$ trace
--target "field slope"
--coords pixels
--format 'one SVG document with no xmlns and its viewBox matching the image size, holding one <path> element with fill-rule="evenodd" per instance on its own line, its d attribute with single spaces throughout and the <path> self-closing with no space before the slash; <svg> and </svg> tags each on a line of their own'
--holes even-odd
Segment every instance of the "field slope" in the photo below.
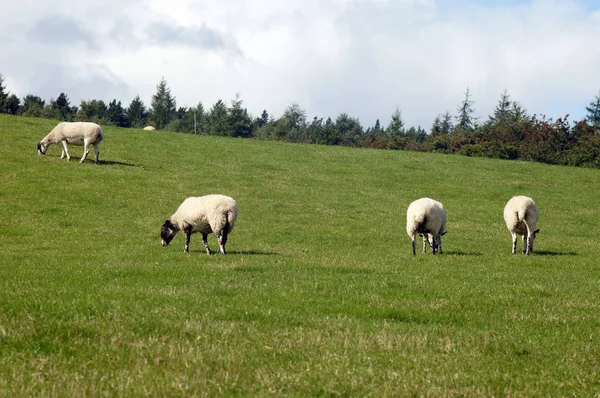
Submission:
<svg viewBox="0 0 600 398">
<path fill-rule="evenodd" d="M 480 396 L 592 396 L 600 392 L 600 263 L 598 256 L 600 229 L 600 170 L 559 167 L 540 164 L 399 151 L 365 150 L 107 128 L 100 149 L 101 165 L 76 163 L 82 148 L 71 147 L 72 162 L 59 159 L 60 149 L 53 145 L 46 156 L 38 156 L 35 145 L 56 124 L 50 120 L 0 116 L 0 396 L 178 395 L 311 396 Z M 228 244 L 228 256 L 206 256 L 198 235 L 192 237 L 190 254 L 184 254 L 181 234 L 166 248 L 160 246 L 159 228 L 186 196 L 223 193 L 236 198 L 241 212 Z M 426 196 L 442 201 L 448 211 L 448 233 L 444 240 L 445 255 L 413 255 L 405 228 L 405 210 L 411 200 Z M 540 231 L 533 256 L 511 255 L 511 239 L 502 219 L 503 204 L 514 194 L 531 195 L 541 208 Z M 217 249 L 213 235 L 208 244 Z"/>
</svg>

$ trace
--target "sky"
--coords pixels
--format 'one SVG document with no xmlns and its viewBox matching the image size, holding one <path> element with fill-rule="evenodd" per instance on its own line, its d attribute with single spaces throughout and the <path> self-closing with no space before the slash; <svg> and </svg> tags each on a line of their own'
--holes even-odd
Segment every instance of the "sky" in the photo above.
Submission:
<svg viewBox="0 0 600 398">
<path fill-rule="evenodd" d="M 493 111 L 504 91 L 530 113 L 555 119 L 570 113 L 570 121 L 585 118 L 585 109 L 600 92 L 600 0 L 484 0 L 160 0 L 22 0 L 3 3 L 0 27 L 0 70 L 8 90 L 21 98 L 32 93 L 47 101 L 64 92 L 75 106 L 83 100 L 100 99 L 107 103 L 116 98 L 125 108 L 137 94 L 148 107 L 159 82 L 164 77 L 178 106 L 196 106 L 200 101 L 208 110 L 219 98 L 229 104 L 238 94 L 251 115 L 258 116 L 265 110 L 276 119 L 293 103 L 306 111 L 307 118 L 337 118 L 342 112 L 359 119 L 365 129 L 379 120 L 385 127 L 396 109 L 400 110 L 406 126 L 422 126 L 428 131 L 437 115 L 447 112 L 454 115 L 469 88 L 475 116 L 483 123 Z"/>
</svg>

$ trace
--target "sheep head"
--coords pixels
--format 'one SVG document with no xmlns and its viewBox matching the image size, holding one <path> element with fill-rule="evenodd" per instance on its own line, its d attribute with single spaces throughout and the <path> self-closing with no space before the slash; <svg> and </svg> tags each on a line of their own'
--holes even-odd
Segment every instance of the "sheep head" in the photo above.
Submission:
<svg viewBox="0 0 600 398">
<path fill-rule="evenodd" d="M 161 229 L 161 240 L 162 246 L 167 246 L 172 240 L 178 231 L 177 227 L 175 225 L 174 226 L 170 220 L 166 220 Z"/>
<path fill-rule="evenodd" d="M 45 155 L 47 151 L 48 147 L 49 146 L 43 143 L 44 142 L 39 142 L 37 145 L 38 154 L 41 155 Z"/>
</svg>

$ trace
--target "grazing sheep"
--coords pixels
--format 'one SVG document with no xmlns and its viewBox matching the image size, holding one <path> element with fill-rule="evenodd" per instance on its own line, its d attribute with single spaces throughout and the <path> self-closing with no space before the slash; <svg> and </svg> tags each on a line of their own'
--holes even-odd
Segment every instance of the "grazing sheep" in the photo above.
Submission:
<svg viewBox="0 0 600 398">
<path fill-rule="evenodd" d="M 225 245 L 227 241 L 228 235 L 233 229 L 237 216 L 238 210 L 236 201 L 230 197 L 216 194 L 199 197 L 190 197 L 184 200 L 177 210 L 163 225 L 161 231 L 161 242 L 163 246 L 167 246 L 179 230 L 183 230 L 185 234 L 185 243 L 184 252 L 189 252 L 189 245 L 191 234 L 198 232 L 202 233 L 202 242 L 209 256 L 211 253 L 207 241 L 209 233 L 214 233 L 218 240 L 220 248 L 220 253 L 225 254 Z"/>
<path fill-rule="evenodd" d="M 62 144 L 61 160 L 66 154 L 67 160 L 71 160 L 67 148 L 67 144 L 84 146 L 84 152 L 82 157 L 80 163 L 84 162 L 89 152 L 89 145 L 93 145 L 95 152 L 95 163 L 99 163 L 99 143 L 104 139 L 104 134 L 100 126 L 94 123 L 86 122 L 61 122 L 41 141 L 37 145 L 38 153 L 42 155 L 46 154 L 48 147 L 52 144 Z"/>
<path fill-rule="evenodd" d="M 151 126 L 147 126 L 143 128 L 143 130 L 148 131 L 152 131 L 156 130 L 155 127 Z"/>
<path fill-rule="evenodd" d="M 533 252 L 533 245 L 536 235 L 540 230 L 535 228 L 539 218 L 539 210 L 535 202 L 530 197 L 524 196 L 513 196 L 507 203 L 504 209 L 504 219 L 508 228 L 512 235 L 513 244 L 511 253 L 516 254 L 517 239 L 517 235 L 521 235 L 523 240 L 523 253 L 526 254 Z"/>
<path fill-rule="evenodd" d="M 446 222 L 447 216 L 442 204 L 439 202 L 429 198 L 422 198 L 412 202 L 407 209 L 407 234 L 411 237 L 413 254 L 416 255 L 416 234 L 423 236 L 423 253 L 426 253 L 426 244 L 428 243 L 432 249 L 432 254 L 436 254 L 439 247 L 439 253 L 443 253 L 441 236 L 446 235 Z"/>
</svg>

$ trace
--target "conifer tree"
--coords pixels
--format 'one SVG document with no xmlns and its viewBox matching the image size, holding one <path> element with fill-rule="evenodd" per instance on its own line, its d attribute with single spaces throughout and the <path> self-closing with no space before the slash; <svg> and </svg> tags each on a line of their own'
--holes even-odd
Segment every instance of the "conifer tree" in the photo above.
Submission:
<svg viewBox="0 0 600 398">
<path fill-rule="evenodd" d="M 452 131 L 454 127 L 452 123 L 452 118 L 451 114 L 447 111 L 446 111 L 441 120 L 441 127 L 442 133 L 446 134 L 450 134 Z"/>
<path fill-rule="evenodd" d="M 431 128 L 431 133 L 433 136 L 438 135 L 442 133 L 441 119 L 441 115 L 438 114 L 434 120 L 434 121 Z"/>
<path fill-rule="evenodd" d="M 56 100 L 55 104 L 60 116 L 60 120 L 68 121 L 72 120 L 72 109 L 70 106 L 70 102 L 67 95 L 61 92 Z"/>
<path fill-rule="evenodd" d="M 386 131 L 388 134 L 399 135 L 404 133 L 404 124 L 402 119 L 401 112 L 398 107 L 397 107 L 392 115 L 390 123 L 387 128 Z"/>
<path fill-rule="evenodd" d="M 115 98 L 109 104 L 106 112 L 106 116 L 107 122 L 120 127 L 128 127 L 129 125 L 125 111 L 122 106 L 120 101 L 117 102 Z"/>
<path fill-rule="evenodd" d="M 20 110 L 20 100 L 16 95 L 11 93 L 7 98 L 5 102 L 4 111 L 6 113 L 14 115 L 18 114 Z"/>
<path fill-rule="evenodd" d="M 256 122 L 257 127 L 259 128 L 265 125 L 269 122 L 269 115 L 267 111 L 265 110 L 264 109 L 260 117 L 256 119 L 255 124 Z"/>
<path fill-rule="evenodd" d="M 155 95 L 153 95 L 151 105 L 151 118 L 154 122 L 157 129 L 161 129 L 168 125 L 176 116 L 176 99 L 171 95 L 170 88 L 168 88 L 166 80 L 163 77 L 157 86 L 157 91 Z"/>
<path fill-rule="evenodd" d="M 228 109 L 224 102 L 220 98 L 212 107 L 209 113 L 208 119 L 209 121 L 209 130 L 211 135 L 226 136 L 230 135 L 227 118 L 228 114 Z"/>
<path fill-rule="evenodd" d="M 232 100 L 231 106 L 228 113 L 228 120 L 231 133 L 232 137 L 240 137 L 247 138 L 252 135 L 252 121 L 246 109 L 242 107 L 243 102 L 240 98 L 239 94 L 236 94 L 235 100 Z"/>
<path fill-rule="evenodd" d="M 131 127 L 138 128 L 144 128 L 147 124 L 148 112 L 145 105 L 138 94 L 131 102 L 127 108 L 126 113 L 127 118 Z"/>
<path fill-rule="evenodd" d="M 1 73 L 0 76 L 0 113 L 5 113 L 6 101 L 8 97 L 8 93 L 4 84 L 4 79 Z"/>
<path fill-rule="evenodd" d="M 471 100 L 471 94 L 469 88 L 467 87 L 464 100 L 462 101 L 457 110 L 458 114 L 456 118 L 457 120 L 457 124 L 456 128 L 463 131 L 467 131 L 472 130 L 475 126 L 475 121 L 476 119 L 473 115 L 474 111 L 473 106 L 474 101 Z"/>
<path fill-rule="evenodd" d="M 489 116 L 490 121 L 497 123 L 502 123 L 507 122 L 511 114 L 511 108 L 512 102 L 508 93 L 506 89 L 505 89 L 501 96 L 495 109 L 493 115 Z"/>
<path fill-rule="evenodd" d="M 588 111 L 587 118 L 588 124 L 593 126 L 600 127 L 600 92 L 596 96 L 594 100 L 586 107 L 587 113 Z"/>
</svg>

